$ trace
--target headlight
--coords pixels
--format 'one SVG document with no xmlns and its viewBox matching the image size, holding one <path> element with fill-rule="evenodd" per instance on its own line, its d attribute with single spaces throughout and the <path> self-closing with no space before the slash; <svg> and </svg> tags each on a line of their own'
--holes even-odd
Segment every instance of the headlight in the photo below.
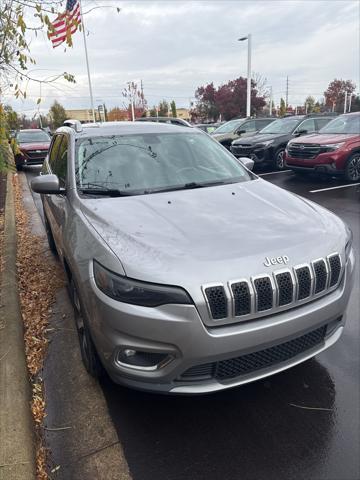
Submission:
<svg viewBox="0 0 360 480">
<path fill-rule="evenodd" d="M 335 151 L 342 147 L 343 146 L 345 142 L 340 142 L 342 143 L 330 144 L 321 145 L 321 150 L 324 152 L 330 152 Z"/>
<path fill-rule="evenodd" d="M 93 262 L 94 276 L 97 287 L 106 295 L 114 299 L 125 303 L 149 307 L 155 307 L 167 304 L 193 304 L 192 300 L 186 291 L 179 287 L 154 284 L 131 279 L 114 273 L 104 267 L 94 260 Z"/>
<path fill-rule="evenodd" d="M 347 232 L 346 244 L 345 249 L 345 254 L 346 260 L 349 258 L 352 246 L 353 236 L 352 230 L 347 226 L 346 228 Z"/>
<path fill-rule="evenodd" d="M 268 147 L 270 145 L 275 141 L 273 140 L 268 140 L 270 141 L 263 142 L 260 144 L 256 145 L 256 147 Z"/>
</svg>

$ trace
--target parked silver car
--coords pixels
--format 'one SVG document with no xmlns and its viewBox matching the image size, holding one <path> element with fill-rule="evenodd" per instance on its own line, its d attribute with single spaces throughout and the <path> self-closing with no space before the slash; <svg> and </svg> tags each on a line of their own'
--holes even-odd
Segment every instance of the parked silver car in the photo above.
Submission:
<svg viewBox="0 0 360 480">
<path fill-rule="evenodd" d="M 345 322 L 345 310 L 351 290 L 354 261 L 350 230 L 337 216 L 316 204 L 281 189 L 259 178 L 250 171 L 252 160 L 239 161 L 217 142 L 198 129 L 145 122 L 84 125 L 74 122 L 56 131 L 41 175 L 32 180 L 32 190 L 42 194 L 46 226 L 50 247 L 57 252 L 67 274 L 74 306 L 84 364 L 91 375 L 100 375 L 104 367 L 115 382 L 145 390 L 186 394 L 213 392 L 260 379 L 305 361 L 335 343 L 341 335 Z"/>
</svg>

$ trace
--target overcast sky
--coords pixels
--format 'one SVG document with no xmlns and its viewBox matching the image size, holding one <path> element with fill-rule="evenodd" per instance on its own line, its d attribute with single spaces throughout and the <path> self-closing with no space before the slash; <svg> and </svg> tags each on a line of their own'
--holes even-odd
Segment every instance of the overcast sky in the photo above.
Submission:
<svg viewBox="0 0 360 480">
<path fill-rule="evenodd" d="M 188 107 L 197 87 L 213 81 L 217 85 L 240 76 L 247 76 L 247 44 L 236 40 L 249 32 L 253 35 L 252 70 L 266 77 L 268 86 L 272 86 L 276 103 L 285 95 L 286 76 L 289 75 L 289 104 L 302 104 L 308 94 L 320 99 L 329 82 L 335 78 L 350 79 L 356 83 L 359 92 L 359 39 L 360 1 L 339 0 L 245 1 L 238 0 L 188 1 L 181 0 L 163 1 L 82 1 L 84 12 L 97 5 L 114 7 L 96 9 L 85 16 L 90 65 L 95 103 L 105 102 L 108 108 L 124 103 L 121 94 L 127 80 L 143 81 L 145 96 L 150 107 L 164 98 L 170 101 L 175 98 L 177 106 Z M 77 32 L 73 37 L 74 48 L 53 48 L 45 35 L 32 39 L 31 50 L 38 63 L 33 74 L 41 78 L 65 71 L 73 73 L 76 77 L 76 85 L 59 82 L 56 87 L 43 87 L 41 109 L 45 112 L 55 99 L 68 108 L 86 108 L 90 106 L 82 32 Z M 27 101 L 15 101 L 9 94 L 7 100 L 16 110 L 31 114 L 39 94 L 39 85 L 29 85 Z M 121 7 L 121 12 L 117 15 L 115 7 Z"/>
</svg>

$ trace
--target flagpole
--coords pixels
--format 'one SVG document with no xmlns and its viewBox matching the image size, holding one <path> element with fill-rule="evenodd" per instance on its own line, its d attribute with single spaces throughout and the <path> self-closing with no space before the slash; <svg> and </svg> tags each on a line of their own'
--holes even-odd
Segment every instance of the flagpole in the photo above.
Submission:
<svg viewBox="0 0 360 480">
<path fill-rule="evenodd" d="M 93 119 L 94 124 L 96 121 L 93 96 L 91 80 L 90 74 L 89 63 L 87 47 L 85 29 L 84 19 L 82 9 L 82 5 L 81 0 L 79 0 L 80 9 L 80 13 L 82 26 L 85 53 L 87 70 L 88 81 L 89 87 L 91 106 L 91 107 Z"/>
</svg>

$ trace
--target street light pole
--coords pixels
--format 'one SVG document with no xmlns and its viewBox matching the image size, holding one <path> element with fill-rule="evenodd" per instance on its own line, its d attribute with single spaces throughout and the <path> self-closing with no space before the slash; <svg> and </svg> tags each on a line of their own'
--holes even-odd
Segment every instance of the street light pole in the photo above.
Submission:
<svg viewBox="0 0 360 480">
<path fill-rule="evenodd" d="M 246 116 L 249 117 L 251 116 L 251 41 L 252 35 L 249 33 L 246 37 L 242 37 L 237 40 L 242 41 L 248 40 L 248 52 L 247 71 L 247 93 L 246 112 Z"/>
</svg>

